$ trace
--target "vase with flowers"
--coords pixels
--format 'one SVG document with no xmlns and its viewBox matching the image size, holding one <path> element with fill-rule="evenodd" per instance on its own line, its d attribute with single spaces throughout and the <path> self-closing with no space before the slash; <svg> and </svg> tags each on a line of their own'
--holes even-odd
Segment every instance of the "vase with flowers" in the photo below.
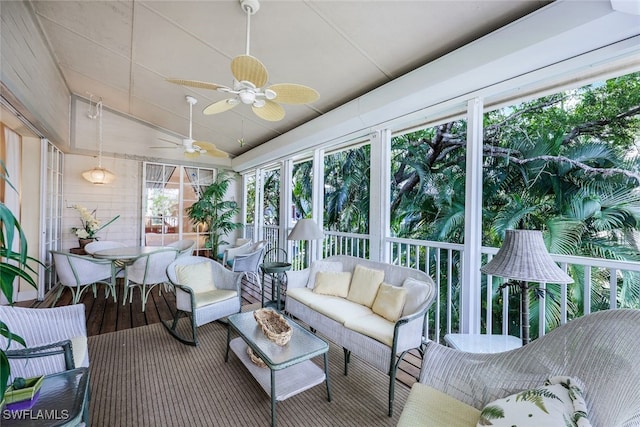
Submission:
<svg viewBox="0 0 640 427">
<path fill-rule="evenodd" d="M 120 215 L 116 216 L 107 222 L 103 224 L 96 218 L 96 210 L 90 211 L 85 207 L 78 205 L 73 205 L 72 207 L 77 210 L 80 216 L 80 220 L 82 225 L 81 227 L 72 227 L 71 231 L 78 237 L 80 246 L 82 248 L 88 243 L 97 239 L 96 234 L 103 229 L 118 219 Z"/>
</svg>

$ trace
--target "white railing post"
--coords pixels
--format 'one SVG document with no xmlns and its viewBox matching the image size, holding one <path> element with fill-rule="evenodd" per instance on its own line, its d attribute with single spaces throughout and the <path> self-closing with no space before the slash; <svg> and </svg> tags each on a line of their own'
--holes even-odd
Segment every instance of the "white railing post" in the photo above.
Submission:
<svg viewBox="0 0 640 427">
<path fill-rule="evenodd" d="M 325 153 L 323 149 L 316 149 L 313 153 L 313 163 L 312 168 L 313 172 L 312 193 L 312 218 L 321 229 L 324 230 L 323 214 L 324 210 L 324 156 Z M 309 243 L 310 256 L 309 261 L 310 263 L 323 257 L 323 247 L 324 239 L 320 240 L 314 240 Z"/>
<path fill-rule="evenodd" d="M 370 246 L 369 259 L 376 261 L 382 261 L 387 262 L 388 260 L 384 243 L 385 239 L 389 234 L 390 214 L 389 208 L 390 198 L 390 163 L 391 133 L 389 129 L 383 129 L 370 133 L 370 163 L 369 222 Z"/>
</svg>

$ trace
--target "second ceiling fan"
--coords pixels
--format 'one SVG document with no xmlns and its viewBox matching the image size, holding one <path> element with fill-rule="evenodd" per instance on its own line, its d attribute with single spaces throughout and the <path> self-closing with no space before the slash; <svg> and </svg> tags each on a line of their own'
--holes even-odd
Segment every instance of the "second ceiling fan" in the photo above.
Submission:
<svg viewBox="0 0 640 427">
<path fill-rule="evenodd" d="M 216 114 L 229 110 L 240 104 L 251 105 L 253 112 L 259 117 L 268 121 L 279 121 L 285 117 L 285 111 L 281 104 L 307 104 L 313 102 L 320 97 L 317 91 L 304 85 L 287 83 L 275 84 L 265 87 L 268 81 L 268 73 L 261 61 L 249 54 L 250 27 L 250 16 L 257 12 L 260 5 L 258 0 L 240 0 L 240 5 L 247 15 L 246 53 L 232 58 L 231 69 L 234 79 L 232 87 L 219 84 L 200 81 L 171 78 L 166 80 L 172 83 L 202 89 L 209 89 L 231 94 L 235 96 L 211 104 L 203 110 L 204 115 Z"/>
</svg>

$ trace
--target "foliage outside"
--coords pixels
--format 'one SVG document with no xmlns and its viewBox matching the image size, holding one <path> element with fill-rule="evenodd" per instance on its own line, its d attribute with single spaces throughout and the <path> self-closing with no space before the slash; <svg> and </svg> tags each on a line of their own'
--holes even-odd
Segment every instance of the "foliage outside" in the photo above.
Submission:
<svg viewBox="0 0 640 427">
<path fill-rule="evenodd" d="M 214 257 L 218 254 L 220 245 L 229 244 L 222 238 L 233 231 L 243 227 L 242 222 L 234 222 L 234 218 L 239 214 L 240 210 L 235 201 L 224 200 L 228 189 L 232 179 L 231 172 L 227 171 L 220 171 L 216 176 L 215 180 L 204 190 L 198 201 L 186 209 L 187 214 L 194 224 L 203 223 L 207 225 L 209 232 L 205 247 L 211 250 Z"/>
<path fill-rule="evenodd" d="M 507 228 L 542 229 L 547 247 L 551 253 L 618 260 L 640 261 L 640 72 L 627 75 L 488 112 L 484 114 L 482 244 L 499 248 Z M 466 120 L 460 119 L 392 138 L 391 235 L 404 238 L 459 243 L 464 242 L 466 131 Z M 369 218 L 369 145 L 326 155 L 325 160 L 325 198 L 324 229 L 367 234 Z M 532 298 L 531 317 L 532 333 L 538 331 L 537 304 L 546 304 L 546 325 L 551 329 L 560 323 L 560 285 L 548 285 L 545 299 Z M 640 278 L 635 273 L 624 273 L 616 277 L 618 306 L 640 308 Z M 609 270 L 595 269 L 592 276 L 591 311 L 609 308 Z M 584 314 L 584 267 L 572 265 L 569 272 L 576 282 L 569 289 L 569 318 Z M 303 213 L 311 198 L 309 167 L 301 163 L 298 174 L 294 168 L 294 203 Z M 518 336 L 518 295 L 513 295 L 510 332 Z M 452 314 L 457 317 L 459 294 L 459 277 L 449 277 L 454 285 Z M 499 295 L 492 306 L 494 322 L 500 322 L 502 302 Z M 435 271 L 435 252 L 419 254 L 431 264 L 429 271 Z M 491 286 L 494 295 L 501 283 L 498 278 Z M 458 267 L 461 261 L 455 252 L 451 263 Z M 442 264 L 450 261 L 447 253 L 439 259 Z M 447 292 L 444 276 L 442 294 Z M 495 323 L 492 329 L 500 330 L 501 325 Z M 405 264 L 407 259 L 393 261 Z"/>
</svg>

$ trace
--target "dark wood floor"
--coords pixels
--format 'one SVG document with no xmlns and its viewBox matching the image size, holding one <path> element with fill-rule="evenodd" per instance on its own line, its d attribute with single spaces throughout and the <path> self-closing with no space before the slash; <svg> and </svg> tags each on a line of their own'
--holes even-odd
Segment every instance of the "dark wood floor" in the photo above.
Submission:
<svg viewBox="0 0 640 427">
<path fill-rule="evenodd" d="M 112 297 L 105 298 L 105 286 L 98 285 L 96 298 L 90 289 L 84 292 L 80 301 L 86 306 L 87 335 L 91 336 L 158 323 L 162 320 L 172 319 L 175 308 L 175 298 L 173 292 L 166 292 L 163 287 L 161 292 L 157 286 L 151 292 L 144 312 L 142 311 L 140 292 L 135 288 L 132 303 L 127 302 L 123 304 L 123 297 L 122 286 L 118 287 L 119 292 L 117 304 Z M 419 374 L 421 359 L 419 353 L 414 350 L 405 357 L 398 370 L 397 379 L 399 383 L 409 387 L 414 383 Z M 242 292 L 242 300 L 243 306 L 259 303 L 261 298 L 259 288 L 250 282 L 243 279 Z M 43 301 L 26 301 L 15 304 L 21 306 L 38 308 L 51 306 L 56 292 L 51 291 Z M 55 306 L 71 305 L 71 292 L 66 288 Z M 270 283 L 266 282 L 265 287 L 265 298 L 271 295 Z"/>
</svg>

